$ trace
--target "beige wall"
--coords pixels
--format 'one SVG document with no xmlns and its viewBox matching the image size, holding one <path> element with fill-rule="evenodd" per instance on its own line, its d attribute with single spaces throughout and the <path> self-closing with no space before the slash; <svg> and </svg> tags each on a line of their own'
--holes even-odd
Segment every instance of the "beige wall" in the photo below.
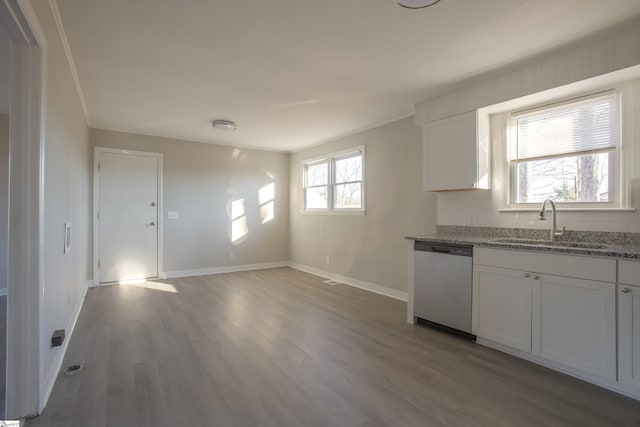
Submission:
<svg viewBox="0 0 640 427">
<path fill-rule="evenodd" d="M 44 131 L 44 244 L 44 269 L 43 318 L 41 322 L 43 329 L 40 347 L 42 372 L 40 395 L 42 399 L 57 376 L 62 354 L 62 347 L 51 348 L 50 341 L 53 330 L 64 329 L 69 333 L 86 291 L 88 253 L 89 253 L 90 181 L 88 127 L 48 2 L 35 0 L 32 4 L 47 40 L 45 99 L 46 123 Z M 64 225 L 67 221 L 72 223 L 72 250 L 64 255 Z"/>
<path fill-rule="evenodd" d="M 407 264 L 407 248 L 404 236 L 435 231 L 435 195 L 422 191 L 422 145 L 421 130 L 414 125 L 414 118 L 410 117 L 344 138 L 292 154 L 291 159 L 290 192 L 291 196 L 290 243 L 290 253 L 292 262 L 338 275 L 400 291 L 406 292 Z M 325 215 L 301 213 L 301 162 L 307 159 L 361 145 L 365 145 L 366 202 L 366 216 Z M 329 265 L 325 263 L 329 255 Z"/>
<path fill-rule="evenodd" d="M 289 154 L 242 149 L 224 146 L 118 132 L 91 129 L 91 141 L 93 146 L 115 148 L 162 153 L 164 165 L 163 181 L 164 271 L 169 274 L 194 270 L 243 265 L 287 261 L 289 257 L 288 250 L 288 190 Z M 249 232 L 246 237 L 234 243 L 230 238 L 229 202 L 238 198 L 244 198 Z M 275 183 L 275 218 L 262 225 L 258 195 L 259 189 L 271 183 Z M 179 220 L 167 220 L 168 211 L 179 212 Z"/>
</svg>

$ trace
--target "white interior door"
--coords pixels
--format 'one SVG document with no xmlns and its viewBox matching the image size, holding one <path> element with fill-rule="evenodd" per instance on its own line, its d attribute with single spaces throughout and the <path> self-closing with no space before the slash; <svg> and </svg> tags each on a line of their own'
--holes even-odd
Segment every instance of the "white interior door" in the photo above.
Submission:
<svg viewBox="0 0 640 427">
<path fill-rule="evenodd" d="M 99 228 L 99 283 L 158 277 L 158 245 L 159 157 L 150 155 L 100 152 L 98 168 L 99 178 L 99 210 L 98 214 Z"/>
</svg>

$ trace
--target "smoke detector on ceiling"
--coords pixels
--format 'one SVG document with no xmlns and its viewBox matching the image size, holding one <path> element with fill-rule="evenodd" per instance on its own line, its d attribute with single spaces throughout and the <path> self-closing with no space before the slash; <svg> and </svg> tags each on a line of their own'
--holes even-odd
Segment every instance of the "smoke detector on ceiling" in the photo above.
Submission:
<svg viewBox="0 0 640 427">
<path fill-rule="evenodd" d="M 425 7 L 431 6 L 439 2 L 441 0 L 396 0 L 397 3 L 405 8 L 414 9 L 427 8 Z"/>
<path fill-rule="evenodd" d="M 216 120 L 212 122 L 212 127 L 217 130 L 226 131 L 234 131 L 237 129 L 237 125 L 235 122 L 228 120 Z"/>
</svg>

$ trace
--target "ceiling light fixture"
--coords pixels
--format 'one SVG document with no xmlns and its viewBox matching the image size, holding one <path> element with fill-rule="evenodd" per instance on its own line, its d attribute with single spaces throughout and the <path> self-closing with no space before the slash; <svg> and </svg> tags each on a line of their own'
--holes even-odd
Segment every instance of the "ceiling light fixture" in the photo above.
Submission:
<svg viewBox="0 0 640 427">
<path fill-rule="evenodd" d="M 428 7 L 433 5 L 439 2 L 441 0 L 395 0 L 398 4 L 406 8 L 413 9 L 419 9 Z"/>
<path fill-rule="evenodd" d="M 217 130 L 226 131 L 233 131 L 237 129 L 237 125 L 235 122 L 228 120 L 214 120 L 212 123 L 213 128 Z"/>
</svg>

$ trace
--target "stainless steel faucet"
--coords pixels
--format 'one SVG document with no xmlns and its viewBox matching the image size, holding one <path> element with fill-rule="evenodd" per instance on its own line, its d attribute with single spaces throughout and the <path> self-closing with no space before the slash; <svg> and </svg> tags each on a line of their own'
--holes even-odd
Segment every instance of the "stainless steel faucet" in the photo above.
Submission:
<svg viewBox="0 0 640 427">
<path fill-rule="evenodd" d="M 541 209 L 539 213 L 539 220 L 546 220 L 546 215 L 547 203 L 551 204 L 552 216 L 552 227 L 550 233 L 550 239 L 552 242 L 555 241 L 565 233 L 566 227 L 563 226 L 562 231 L 557 231 L 556 214 L 556 205 L 554 201 L 550 199 L 545 199 L 542 204 Z"/>
</svg>

